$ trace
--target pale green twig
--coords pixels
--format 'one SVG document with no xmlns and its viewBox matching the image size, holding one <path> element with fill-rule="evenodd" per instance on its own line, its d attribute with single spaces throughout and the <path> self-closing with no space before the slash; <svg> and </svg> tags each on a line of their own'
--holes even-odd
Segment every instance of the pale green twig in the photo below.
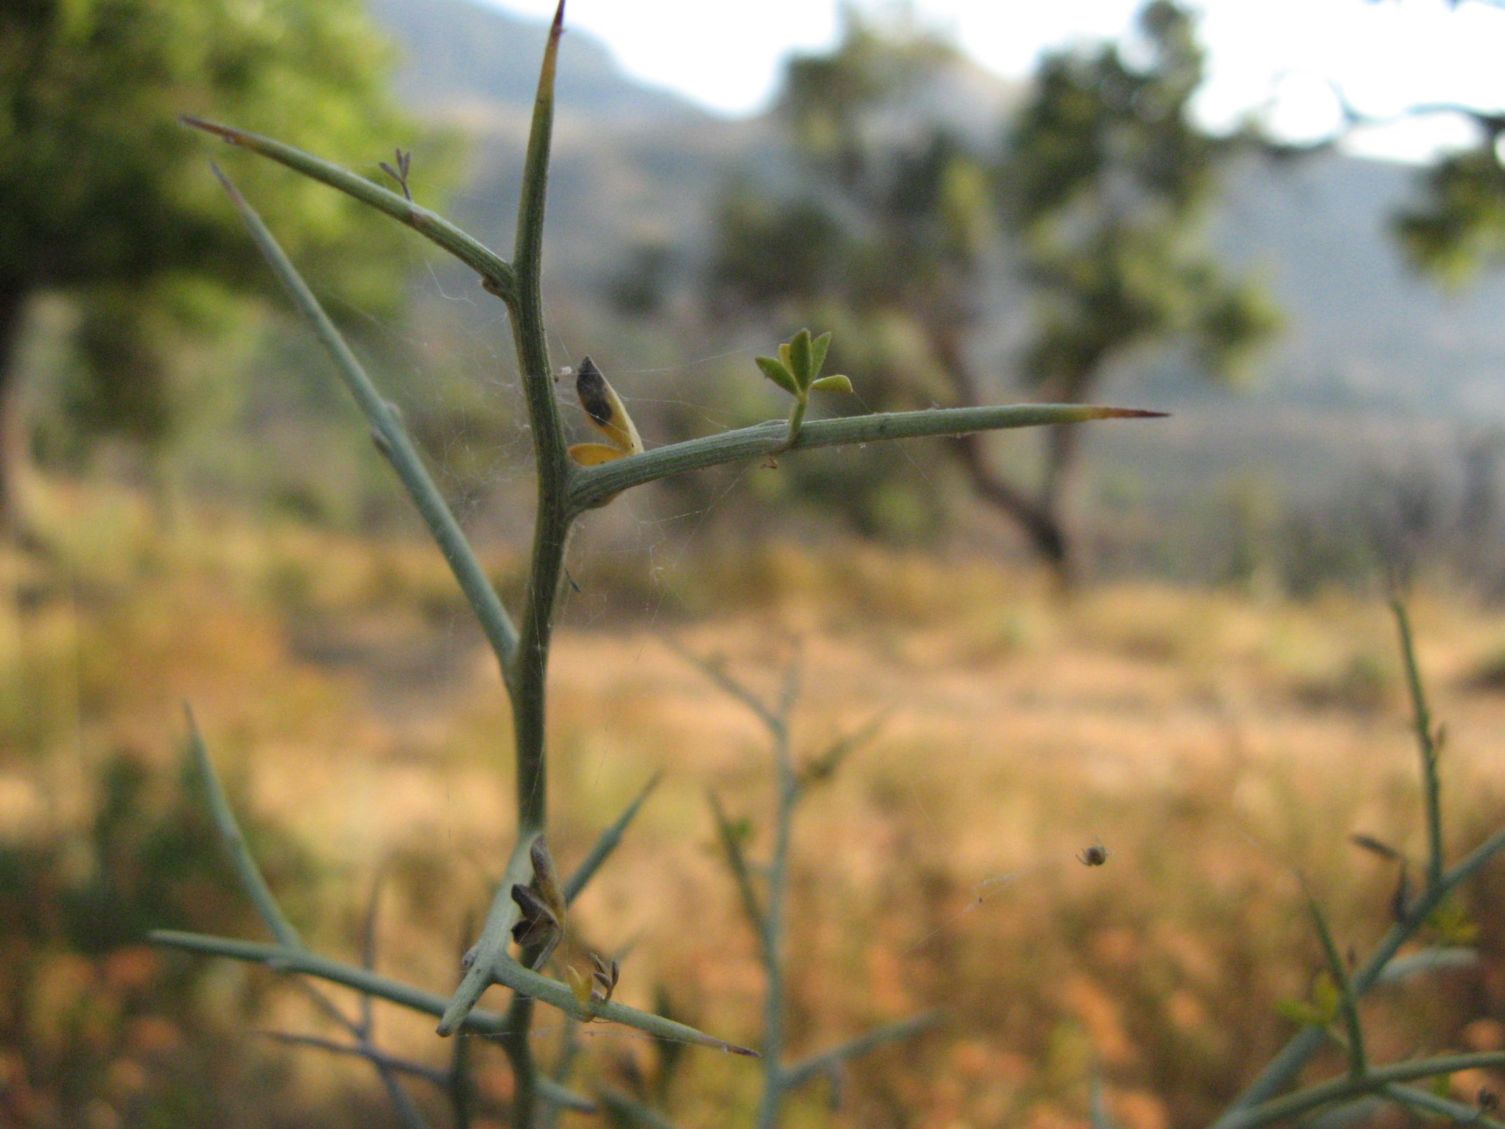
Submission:
<svg viewBox="0 0 1505 1129">
<path fill-rule="evenodd" d="M 1477 949 L 1455 946 L 1427 948 L 1395 959 L 1389 963 L 1376 979 L 1376 986 L 1402 982 L 1415 976 L 1430 973 L 1476 968 L 1483 962 Z"/>
<path fill-rule="evenodd" d="M 1505 831 L 1493 835 L 1449 870 L 1443 868 L 1441 819 L 1437 767 L 1437 746 L 1416 660 L 1408 616 L 1400 599 L 1392 601 L 1411 695 L 1417 739 L 1420 747 L 1428 843 L 1428 879 L 1421 893 L 1377 945 L 1369 957 L 1348 979 L 1350 999 L 1355 1002 L 1376 984 L 1387 982 L 1386 972 L 1401 948 L 1452 892 L 1505 847 Z M 1327 1036 L 1322 1028 L 1307 1026 L 1293 1036 L 1214 1124 L 1212 1129 L 1234 1129 L 1244 1112 L 1268 1102 L 1293 1083 L 1309 1060 L 1323 1045 Z M 1361 1077 L 1370 1078 L 1374 1073 L 1364 1070 Z"/>
<path fill-rule="evenodd" d="M 588 1114 L 599 1113 L 598 1103 L 583 1095 L 579 1094 L 546 1075 L 539 1072 L 534 1080 L 539 1097 L 557 1108 Z"/>
<path fill-rule="evenodd" d="M 797 451 L 821 447 L 913 438 L 963 435 L 971 432 L 1071 424 L 1103 419 L 1163 417 L 1161 412 L 1064 404 L 1016 404 L 860 415 L 806 422 L 788 450 Z M 759 424 L 664 446 L 594 467 L 576 469 L 570 489 L 570 508 L 580 513 L 631 487 L 700 469 L 783 452 L 788 430 L 786 421 L 766 421 Z"/>
<path fill-rule="evenodd" d="M 534 835 L 519 837 L 514 847 L 492 901 L 480 938 L 463 960 L 464 972 L 460 983 L 443 1013 L 437 1031 L 442 1036 L 449 1036 L 459 1029 L 466 1016 L 487 989 L 495 982 L 494 969 L 506 956 L 512 927 L 518 920 L 519 908 L 510 895 L 513 886 L 527 886 L 533 876 L 530 849 Z"/>
<path fill-rule="evenodd" d="M 581 1041 L 579 1037 L 580 1024 L 566 1019 L 562 1027 L 560 1050 L 552 1069 L 548 1074 L 540 1071 L 540 1077 L 548 1078 L 561 1087 L 566 1086 L 580 1051 Z M 539 1129 L 557 1129 L 564 1106 L 549 1100 L 546 1093 L 541 1089 L 542 1108 L 538 1112 Z"/>
<path fill-rule="evenodd" d="M 419 1013 L 439 1016 L 444 1010 L 449 998 L 377 974 L 359 966 L 323 957 L 304 949 L 172 930 L 152 930 L 147 938 L 154 943 L 187 951 L 265 965 L 277 972 L 306 975 L 364 992 Z M 497 1012 L 475 1009 L 465 1018 L 465 1030 L 483 1034 L 498 1034 L 504 1027 L 504 1017 Z"/>
<path fill-rule="evenodd" d="M 334 363 L 341 378 L 370 424 L 380 452 L 386 457 L 418 509 L 476 615 L 506 677 L 517 642 L 517 631 L 437 486 L 433 482 L 396 409 L 381 396 L 340 333 L 253 208 L 222 173 L 214 169 L 265 258 Z"/>
<path fill-rule="evenodd" d="M 409 226 L 475 270 L 491 292 L 510 300 L 513 290 L 513 272 L 511 266 L 478 241 L 448 221 L 408 199 L 350 171 L 279 141 L 189 115 L 183 115 L 180 120 L 185 124 L 218 136 L 233 145 L 247 149 L 276 161 L 303 175 L 333 187 Z"/>
<path fill-rule="evenodd" d="M 1444 1056 L 1371 1067 L 1364 1075 L 1356 1077 L 1349 1075 L 1314 1085 L 1278 1099 L 1238 1109 L 1224 1116 L 1217 1124 L 1225 1129 L 1257 1129 L 1261 1126 L 1285 1123 L 1328 1104 L 1345 1101 L 1363 1095 L 1382 1092 L 1392 1084 L 1468 1070 L 1505 1067 L 1505 1052 L 1493 1051 Z"/>
<path fill-rule="evenodd" d="M 801 784 L 806 785 L 830 779 L 848 757 L 863 747 L 879 733 L 887 722 L 891 709 L 884 709 L 855 731 L 834 741 L 819 754 L 806 760 L 801 773 Z"/>
<path fill-rule="evenodd" d="M 682 659 L 696 668 L 725 693 L 741 703 L 754 714 L 763 725 L 771 731 L 777 730 L 782 723 L 777 713 L 763 702 L 752 690 L 730 674 L 721 660 L 713 658 L 707 659 L 693 653 L 674 640 L 665 638 L 665 645 Z"/>
<path fill-rule="evenodd" d="M 935 1010 L 883 1025 L 854 1038 L 788 1066 L 780 1071 L 780 1085 L 786 1091 L 791 1091 L 829 1072 L 832 1068 L 888 1043 L 903 1040 L 930 1028 L 941 1020 L 943 1013 Z"/>
<path fill-rule="evenodd" d="M 1339 994 L 1339 1005 L 1348 1035 L 1349 1074 L 1358 1079 L 1366 1074 L 1367 1064 L 1363 1034 L 1355 996 L 1343 960 L 1321 908 L 1309 889 L 1306 890 L 1308 910 L 1320 938 L 1328 968 Z"/>
<path fill-rule="evenodd" d="M 736 829 L 722 807 L 715 792 L 708 789 L 707 796 L 717 828 L 718 839 L 737 887 L 744 911 L 758 938 L 761 947 L 765 943 L 764 913 Z"/>
<path fill-rule="evenodd" d="M 243 886 L 270 931 L 281 945 L 301 950 L 303 944 L 295 928 L 287 921 L 248 848 L 209 755 L 191 708 L 185 706 L 189 731 L 189 743 L 212 816 Z M 328 1016 L 358 1039 L 357 1045 L 347 1047 L 311 1037 L 268 1031 L 268 1036 L 286 1042 L 306 1043 L 363 1057 L 371 1062 L 405 1125 L 417 1129 L 426 1123 L 393 1073 L 394 1061 L 371 1043 L 371 995 L 360 995 L 361 1021 L 351 1021 L 333 1003 L 310 985 L 303 985 L 306 995 Z M 364 967 L 370 969 L 373 963 L 375 890 L 367 917 Z"/>
<path fill-rule="evenodd" d="M 1413 715 L 1415 732 L 1421 758 L 1428 848 L 1427 863 L 1427 882 L 1430 887 L 1440 881 L 1444 864 L 1443 841 L 1437 735 L 1433 727 L 1420 674 L 1408 613 L 1403 601 L 1396 597 L 1390 604 L 1397 623 Z"/>
<path fill-rule="evenodd" d="M 567 904 L 573 902 L 620 843 L 627 828 L 661 780 L 662 773 L 656 772 L 636 797 L 616 820 L 602 832 L 589 853 L 565 882 L 563 889 Z"/>
<path fill-rule="evenodd" d="M 1505 832 L 1499 832 L 1488 839 L 1443 875 L 1439 882 L 1424 889 L 1405 921 L 1396 923 L 1379 942 L 1369 957 L 1349 979 L 1355 998 L 1360 998 L 1381 979 L 1381 974 L 1403 945 L 1452 890 L 1469 878 L 1505 847 Z M 1319 1028 L 1307 1026 L 1292 1037 L 1257 1077 L 1214 1124 L 1212 1129 L 1232 1129 L 1243 1124 L 1239 1119 L 1245 1111 L 1266 1101 L 1290 1085 L 1314 1054 L 1326 1043 L 1327 1034 Z"/>
<path fill-rule="evenodd" d="M 211 760 L 191 708 L 185 705 L 189 736 L 189 744 L 213 819 L 242 886 L 275 939 L 283 946 L 297 948 L 302 945 L 298 932 L 286 918 L 265 880 L 246 843 Z"/>
<path fill-rule="evenodd" d="M 1453 1125 L 1470 1127 L 1470 1129 L 1505 1129 L 1505 1122 L 1484 1115 L 1484 1110 L 1479 1107 L 1451 1100 L 1427 1090 L 1398 1085 L 1389 1085 L 1382 1088 L 1380 1093 L 1393 1102 L 1428 1113 L 1451 1119 Z"/>
<path fill-rule="evenodd" d="M 608 1087 L 604 1087 L 599 1090 L 600 1105 L 614 1119 L 613 1124 L 640 1129 L 676 1129 L 673 1123 L 641 1102 L 618 1090 Z"/>
<path fill-rule="evenodd" d="M 541 283 L 542 243 L 558 49 L 563 30 L 564 0 L 560 0 L 545 48 L 534 105 L 517 216 L 513 284 L 508 306 L 532 438 L 537 480 L 537 502 L 530 567 L 514 661 L 508 665 L 507 686 L 512 707 L 518 844 L 496 893 L 472 959 L 437 1029 L 442 1036 L 454 1032 L 487 986 L 518 966 L 506 956 L 511 927 L 518 917 L 511 896 L 513 885 L 526 885 L 531 873 L 526 847 L 547 827 L 546 691 L 549 648 L 566 541 L 572 518 L 566 503 L 571 472 L 556 404 L 543 320 Z M 538 1084 L 543 1075 L 534 1064 L 530 1043 L 531 1005 L 516 1000 L 509 1013 L 513 1020 L 501 1041 L 516 1079 L 511 1120 L 517 1129 L 531 1129 L 536 1115 Z"/>
<path fill-rule="evenodd" d="M 276 971 L 309 975 L 361 990 L 418 1012 L 439 1016 L 449 1003 L 448 999 L 337 961 L 330 960 L 301 949 L 177 931 L 157 930 L 148 935 L 153 942 L 194 952 L 267 965 Z M 594 1002 L 588 1007 L 579 1004 L 569 987 L 506 958 L 497 971 L 496 980 L 578 1020 L 597 1019 L 640 1030 L 653 1037 L 669 1039 L 755 1058 L 755 1051 L 732 1044 L 681 1023 L 634 1009 L 616 1001 Z M 505 1016 L 472 1008 L 463 1022 L 464 1029 L 497 1036 L 507 1034 Z"/>
<path fill-rule="evenodd" d="M 324 1037 L 306 1034 L 278 1031 L 259 1031 L 260 1035 L 284 1044 L 320 1049 L 338 1056 L 364 1058 L 379 1066 L 384 1066 L 397 1074 L 406 1074 L 438 1086 L 444 1086 L 448 1080 L 448 1071 L 388 1053 L 375 1048 L 341 1043 Z"/>
<path fill-rule="evenodd" d="M 769 733 L 775 769 L 774 845 L 767 867 L 764 899 L 760 902 L 738 834 L 712 790 L 708 795 L 718 835 L 746 914 L 758 940 L 764 968 L 765 981 L 763 1051 L 764 1083 L 755 1123 L 759 1129 L 774 1129 L 786 1094 L 845 1061 L 885 1043 L 908 1037 L 937 1021 L 939 1013 L 928 1013 L 885 1025 L 788 1067 L 783 1066 L 785 993 L 783 942 L 785 905 L 789 884 L 789 860 L 795 811 L 809 783 L 827 778 L 848 755 L 875 735 L 885 718 L 881 714 L 855 733 L 834 743 L 810 763 L 815 772 L 798 773 L 792 749 L 790 719 L 801 691 L 801 667 L 797 660 L 786 668 L 775 707 L 771 707 L 720 663 L 704 660 L 670 642 L 672 648 L 756 716 Z"/>
<path fill-rule="evenodd" d="M 768 866 L 767 893 L 763 918 L 763 950 L 765 961 L 765 996 L 763 1045 L 765 1084 L 756 1123 L 759 1129 L 774 1129 L 786 1090 L 782 1070 L 786 1001 L 784 957 L 784 915 L 789 885 L 788 870 L 795 808 L 801 796 L 801 786 L 794 770 L 789 734 L 789 712 L 798 693 L 792 665 L 785 681 L 777 724 L 770 726 L 775 760 L 776 801 L 773 851 Z"/>
</svg>

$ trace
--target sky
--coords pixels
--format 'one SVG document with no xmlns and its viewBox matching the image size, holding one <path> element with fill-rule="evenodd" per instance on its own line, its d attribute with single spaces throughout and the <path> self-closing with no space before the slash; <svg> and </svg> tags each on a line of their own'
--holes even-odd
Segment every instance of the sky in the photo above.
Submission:
<svg viewBox="0 0 1505 1129">
<path fill-rule="evenodd" d="M 1209 53 L 1209 80 L 1198 102 L 1203 120 L 1213 128 L 1230 125 L 1256 105 L 1273 105 L 1271 123 L 1290 139 L 1308 139 L 1331 132 L 1340 119 L 1330 83 L 1337 83 L 1357 110 L 1382 117 L 1420 103 L 1455 102 L 1505 110 L 1505 8 L 1482 0 L 1465 0 L 1455 8 L 1444 0 L 1197 0 L 1201 34 Z M 767 107 L 788 53 L 829 48 L 839 33 L 838 0 L 568 0 L 568 24 L 588 31 L 606 43 L 626 72 L 643 81 L 675 90 L 729 117 L 751 115 Z M 1130 25 L 1139 0 L 911 0 L 910 5 L 925 23 L 953 37 L 977 62 L 1007 78 L 1025 78 L 1042 50 L 1115 36 Z M 1466 144 L 1474 135 L 1455 117 L 1431 117 L 1358 132 L 1348 147 L 1370 155 L 1421 160 L 1439 145 Z M 555 0 L 488 0 L 505 10 L 542 19 L 552 16 Z M 857 0 L 858 8 L 880 9 L 886 0 Z"/>
</svg>

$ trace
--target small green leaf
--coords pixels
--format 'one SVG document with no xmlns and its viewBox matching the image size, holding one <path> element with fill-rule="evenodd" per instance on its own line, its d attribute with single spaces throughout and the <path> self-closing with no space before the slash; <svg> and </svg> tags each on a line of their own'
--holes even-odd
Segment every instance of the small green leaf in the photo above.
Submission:
<svg viewBox="0 0 1505 1129">
<path fill-rule="evenodd" d="M 849 394 L 855 392 L 850 380 L 846 375 L 833 374 L 815 380 L 811 386 L 812 390 L 839 392 Z"/>
<path fill-rule="evenodd" d="M 817 372 L 812 367 L 812 344 L 809 329 L 802 329 L 790 340 L 790 369 L 800 387 L 808 389 Z"/>
<path fill-rule="evenodd" d="M 813 339 L 811 353 L 811 368 L 812 376 L 818 376 L 824 366 L 827 354 L 832 337 L 832 333 L 828 331 Z"/>
<path fill-rule="evenodd" d="M 1315 979 L 1313 987 L 1313 1004 L 1324 1026 L 1335 1018 L 1342 1003 L 1342 991 L 1331 974 L 1324 969 Z"/>
<path fill-rule="evenodd" d="M 788 371 L 794 373 L 790 343 L 786 342 L 780 344 L 778 348 L 778 357 Z"/>
<path fill-rule="evenodd" d="M 572 994 L 581 1008 L 589 1011 L 591 1002 L 591 985 L 583 975 L 572 966 L 566 965 L 565 970 L 567 980 Z"/>
<path fill-rule="evenodd" d="M 1313 1005 L 1303 1000 L 1285 999 L 1278 1001 L 1275 1005 L 1275 1011 L 1284 1018 L 1302 1026 L 1324 1026 L 1321 1016 Z"/>
<path fill-rule="evenodd" d="M 759 356 L 754 359 L 766 378 L 793 395 L 799 396 L 799 388 L 793 376 L 786 366 L 777 359 L 765 356 Z"/>
<path fill-rule="evenodd" d="M 1470 946 L 1478 941 L 1480 933 L 1479 926 L 1472 919 L 1466 907 L 1458 899 L 1448 898 L 1427 918 L 1427 925 L 1432 929 L 1443 944 L 1453 946 Z"/>
</svg>

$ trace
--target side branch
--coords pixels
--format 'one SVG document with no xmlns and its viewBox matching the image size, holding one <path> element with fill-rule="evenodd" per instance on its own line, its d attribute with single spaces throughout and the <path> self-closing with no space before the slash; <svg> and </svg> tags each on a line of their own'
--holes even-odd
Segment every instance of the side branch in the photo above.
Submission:
<svg viewBox="0 0 1505 1129">
<path fill-rule="evenodd" d="M 324 958 L 303 949 L 159 929 L 148 934 L 152 942 L 195 952 L 266 965 L 276 971 L 310 975 L 359 990 L 368 994 L 431 1015 L 440 1015 L 450 1003 L 446 998 L 379 976 L 365 969 Z M 640 1030 L 652 1036 L 756 1058 L 756 1052 L 718 1039 L 687 1025 L 611 1001 L 581 1005 L 567 984 L 549 978 L 506 958 L 496 970 L 499 981 L 582 1022 L 597 1019 Z M 490 1034 L 504 1034 L 507 1028 L 504 1016 L 474 1008 L 463 1018 L 464 1029 Z"/>
<path fill-rule="evenodd" d="M 576 469 L 570 492 L 571 507 L 578 512 L 599 504 L 621 491 L 652 481 L 718 465 L 793 450 L 910 438 L 965 435 L 972 432 L 1065 424 L 1115 418 L 1160 418 L 1166 412 L 1063 404 L 1016 404 L 872 414 L 806 422 L 792 445 L 786 448 L 788 421 L 778 420 L 673 444 L 592 468 Z"/>
<path fill-rule="evenodd" d="M 1444 865 L 1443 839 L 1438 758 L 1440 738 L 1433 726 L 1420 673 L 1409 616 L 1403 601 L 1397 597 L 1390 603 L 1396 621 L 1413 712 L 1414 728 L 1421 761 L 1428 848 L 1426 877 L 1430 886 L 1441 881 Z"/>
<path fill-rule="evenodd" d="M 366 418 L 379 451 L 386 457 L 422 516 L 479 621 L 507 680 L 517 643 L 517 631 L 443 497 L 428 472 L 396 409 L 381 396 L 355 355 L 256 212 L 217 166 L 213 168 L 266 260 L 336 366 L 340 378 Z"/>
<path fill-rule="evenodd" d="M 1350 976 L 1350 987 L 1355 999 L 1361 998 L 1369 989 L 1382 982 L 1384 972 L 1400 949 L 1452 890 L 1468 879 L 1505 848 L 1505 832 L 1499 832 L 1488 839 L 1444 874 L 1438 884 L 1427 886 L 1409 910 L 1406 920 L 1394 925 L 1363 964 Z M 1268 1101 L 1292 1083 L 1306 1064 L 1330 1039 L 1325 1029 L 1309 1026 L 1299 1031 L 1266 1065 L 1261 1073 L 1213 1124 L 1212 1129 L 1231 1129 L 1244 1123 L 1240 1119 L 1248 1110 Z"/>
<path fill-rule="evenodd" d="M 1402 1062 L 1374 1068 L 1359 1077 L 1347 1076 L 1318 1084 L 1282 1098 L 1235 1112 L 1221 1122 L 1229 1129 L 1256 1129 L 1261 1126 L 1290 1123 L 1294 1119 L 1325 1105 L 1383 1091 L 1392 1084 L 1468 1070 L 1497 1068 L 1505 1064 L 1505 1052 L 1492 1051 L 1443 1056 L 1431 1059 Z"/>
<path fill-rule="evenodd" d="M 506 958 L 511 929 L 519 917 L 518 907 L 511 897 L 511 890 L 516 885 L 526 886 L 532 879 L 531 847 L 536 835 L 521 835 L 515 845 L 494 895 L 480 938 L 465 956 L 465 972 L 453 995 L 442 1010 L 437 1032 L 441 1036 L 448 1036 L 460 1029 L 484 992 L 495 982 L 494 968 Z"/>
<path fill-rule="evenodd" d="M 295 928 L 287 919 L 265 880 L 248 847 L 211 760 L 191 708 L 185 707 L 189 732 L 190 751 L 201 780 L 214 822 L 243 888 L 254 904 L 265 925 L 280 944 L 291 947 L 301 947 L 301 939 Z"/>
<path fill-rule="evenodd" d="M 521 620 L 519 648 L 509 684 L 514 714 L 517 805 L 519 833 L 542 832 L 547 820 L 547 769 L 545 719 L 548 653 L 571 516 L 568 503 L 571 472 L 554 392 L 542 307 L 542 240 L 554 106 L 554 81 L 565 6 L 561 0 L 545 51 L 534 106 L 518 210 L 515 250 L 515 300 L 510 303 L 512 330 L 531 433 L 537 477 L 537 505 L 529 574 Z"/>
<path fill-rule="evenodd" d="M 512 266 L 473 237 L 451 223 L 408 199 L 348 170 L 281 142 L 253 133 L 184 114 L 180 119 L 186 125 L 216 135 L 231 144 L 270 158 L 310 178 L 326 184 L 404 223 L 476 271 L 487 289 L 509 303 L 515 299 L 515 281 Z"/>
<path fill-rule="evenodd" d="M 936 1025 L 942 1018 L 941 1011 L 930 1011 L 882 1026 L 785 1068 L 780 1072 L 780 1084 L 785 1091 L 791 1091 L 857 1057 L 885 1044 L 906 1039 Z"/>
</svg>

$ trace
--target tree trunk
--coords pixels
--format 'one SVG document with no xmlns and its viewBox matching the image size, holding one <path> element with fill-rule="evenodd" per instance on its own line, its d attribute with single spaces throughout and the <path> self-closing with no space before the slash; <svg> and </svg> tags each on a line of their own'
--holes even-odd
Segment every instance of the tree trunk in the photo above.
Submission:
<svg viewBox="0 0 1505 1129">
<path fill-rule="evenodd" d="M 1051 487 L 1042 492 L 1039 498 L 1032 498 L 1005 480 L 988 460 L 982 432 L 962 435 L 946 447 L 960 460 L 976 495 L 1001 511 L 1024 532 L 1033 551 L 1049 568 L 1058 585 L 1064 590 L 1072 587 L 1075 580 L 1075 555 L 1061 515 L 1059 491 L 1054 488 L 1064 467 L 1058 466 L 1053 453 L 1048 461 L 1047 480 Z M 950 379 L 960 404 L 974 406 L 981 404 L 978 388 L 955 335 L 932 328 L 929 335 L 932 348 Z"/>
<path fill-rule="evenodd" d="M 1003 479 L 988 462 L 981 433 L 972 433 L 960 437 L 949 447 L 959 458 L 967 474 L 974 492 L 982 499 L 1007 515 L 1025 533 L 1034 552 L 1050 569 L 1061 588 L 1071 588 L 1075 580 L 1075 560 L 1070 539 L 1058 512 L 1029 498 Z"/>
<path fill-rule="evenodd" d="M 22 283 L 0 282 L 0 532 L 15 533 L 23 527 L 20 511 L 20 480 L 28 455 L 28 437 L 22 410 L 17 352 L 24 320 L 27 290 Z"/>
</svg>

